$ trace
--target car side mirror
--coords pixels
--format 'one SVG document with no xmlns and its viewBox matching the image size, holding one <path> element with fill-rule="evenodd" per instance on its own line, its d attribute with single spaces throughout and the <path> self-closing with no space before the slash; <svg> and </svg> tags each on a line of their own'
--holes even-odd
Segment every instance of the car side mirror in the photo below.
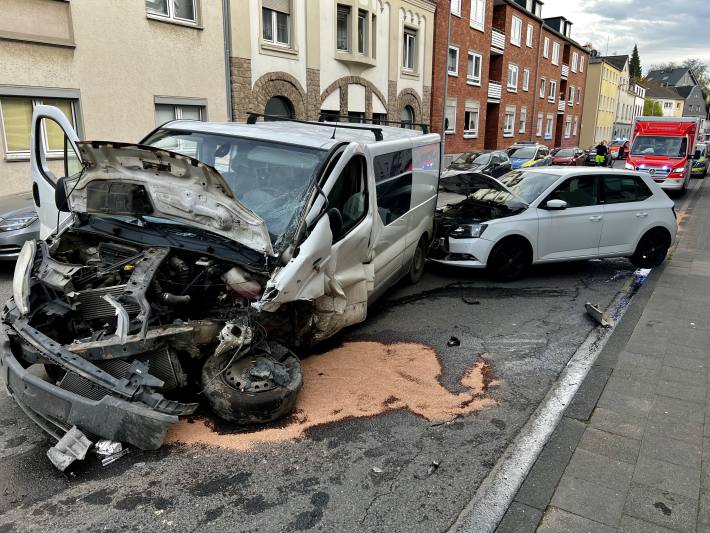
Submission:
<svg viewBox="0 0 710 533">
<path fill-rule="evenodd" d="M 57 180 L 55 187 L 55 204 L 57 209 L 61 212 L 69 212 L 70 210 L 68 202 L 68 197 L 66 189 L 66 178 L 62 177 Z"/>
<path fill-rule="evenodd" d="M 340 235 L 343 229 L 344 223 L 342 215 L 340 211 L 336 208 L 329 208 L 327 214 L 332 234 L 334 238 Z"/>
<path fill-rule="evenodd" d="M 545 205 L 545 209 L 550 210 L 565 210 L 567 207 L 567 203 L 563 200 L 555 199 L 547 201 Z"/>
</svg>

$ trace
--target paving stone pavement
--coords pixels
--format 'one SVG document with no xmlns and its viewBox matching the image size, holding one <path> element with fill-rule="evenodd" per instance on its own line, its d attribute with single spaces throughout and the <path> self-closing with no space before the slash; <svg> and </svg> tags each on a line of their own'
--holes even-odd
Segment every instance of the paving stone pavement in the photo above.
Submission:
<svg viewBox="0 0 710 533">
<path fill-rule="evenodd" d="M 575 532 L 683 532 L 710 531 L 710 373 L 710 187 L 701 186 L 689 210 L 671 258 L 663 268 L 639 319 L 610 369 L 600 375 L 607 381 L 588 421 L 568 412 L 523 484 L 498 531 Z M 558 482 L 552 487 L 545 483 L 543 471 Z M 563 453 L 559 453 L 560 446 L 569 446 Z"/>
</svg>

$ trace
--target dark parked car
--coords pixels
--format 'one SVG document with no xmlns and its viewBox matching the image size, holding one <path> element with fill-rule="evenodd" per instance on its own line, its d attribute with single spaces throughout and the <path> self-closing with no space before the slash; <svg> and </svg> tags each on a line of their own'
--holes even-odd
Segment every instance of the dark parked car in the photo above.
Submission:
<svg viewBox="0 0 710 533">
<path fill-rule="evenodd" d="M 587 157 L 587 152 L 578 147 L 574 147 L 572 148 L 557 148 L 552 153 L 552 165 L 569 166 L 583 166 Z"/>
<path fill-rule="evenodd" d="M 485 174 L 497 178 L 512 170 L 512 166 L 509 156 L 503 151 L 493 151 L 489 152 L 471 152 L 463 153 L 458 157 L 445 169 L 445 173 L 451 171 L 471 171 Z"/>
<path fill-rule="evenodd" d="M 629 140 L 618 140 L 613 142 L 609 146 L 609 151 L 612 159 L 626 159 L 628 155 L 629 151 Z"/>
<path fill-rule="evenodd" d="M 587 151 L 587 155 L 585 164 L 588 166 L 597 166 L 596 159 L 596 145 L 591 147 Z M 613 165 L 613 161 L 611 157 L 610 153 L 607 153 L 604 164 L 603 166 L 607 167 L 611 167 Z"/>
<path fill-rule="evenodd" d="M 0 197 L 0 261 L 15 261 L 25 241 L 38 238 L 39 232 L 39 223 L 34 204 L 32 192 L 24 192 Z"/>
</svg>

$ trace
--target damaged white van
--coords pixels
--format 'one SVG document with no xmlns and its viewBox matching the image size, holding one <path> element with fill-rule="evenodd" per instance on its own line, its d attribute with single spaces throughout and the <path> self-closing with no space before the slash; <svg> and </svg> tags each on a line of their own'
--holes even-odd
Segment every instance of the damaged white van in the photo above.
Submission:
<svg viewBox="0 0 710 533">
<path fill-rule="evenodd" d="M 79 141 L 62 113 L 54 107 L 37 106 L 33 117 L 31 167 L 42 241 L 26 243 L 17 262 L 12 297 L 1 316 L 9 338 L 1 348 L 0 370 L 10 393 L 30 418 L 59 440 L 74 427 L 89 437 L 129 443 L 145 450 L 159 447 L 169 426 L 181 416 L 193 413 L 202 399 L 223 419 L 247 424 L 267 422 L 290 413 L 302 384 L 301 364 L 291 350 L 318 342 L 366 318 L 368 305 L 405 275 L 414 283 L 421 277 L 432 232 L 439 174 L 440 136 L 387 126 L 255 120 L 255 115 L 247 124 L 176 121 L 163 125 L 138 144 Z M 47 130 L 64 131 L 63 168 L 57 168 L 44 149 Z M 27 370 L 33 364 L 44 365 L 48 379 Z"/>
</svg>

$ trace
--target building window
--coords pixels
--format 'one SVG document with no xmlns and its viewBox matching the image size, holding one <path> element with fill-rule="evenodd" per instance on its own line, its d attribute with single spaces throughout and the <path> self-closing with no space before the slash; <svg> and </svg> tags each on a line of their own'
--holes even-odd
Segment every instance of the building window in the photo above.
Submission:
<svg viewBox="0 0 710 533">
<path fill-rule="evenodd" d="M 415 114 L 414 110 L 411 106 L 407 105 L 402 109 L 400 115 L 400 119 L 402 127 L 409 129 L 413 129 L 413 125 L 415 120 Z"/>
<path fill-rule="evenodd" d="M 565 128 L 565 132 L 564 134 L 566 139 L 569 139 L 571 135 L 572 123 L 572 118 L 569 116 L 566 117 Z"/>
<path fill-rule="evenodd" d="M 549 114 L 548 113 L 546 120 L 545 135 L 545 139 L 549 140 L 552 139 L 553 127 L 553 115 Z"/>
<path fill-rule="evenodd" d="M 582 90 L 583 89 L 579 88 L 577 90 L 577 104 L 580 104 L 581 102 L 581 96 Z"/>
<path fill-rule="evenodd" d="M 444 128 L 446 134 L 451 134 L 455 133 L 456 115 L 457 108 L 457 104 L 456 99 L 448 99 L 447 101 L 445 113 L 445 123 Z"/>
<path fill-rule="evenodd" d="M 0 102 L 0 112 L 5 140 L 5 154 L 7 159 L 27 159 L 30 154 L 30 135 L 32 127 L 32 119 L 34 107 L 38 105 L 50 105 L 59 108 L 67 118 L 74 129 L 76 129 L 77 117 L 76 101 L 67 99 L 35 99 L 28 97 L 1 97 Z M 44 120 L 45 126 L 42 131 L 42 138 L 46 153 L 50 156 L 62 157 L 64 146 L 64 134 L 60 127 L 52 120 Z"/>
<path fill-rule="evenodd" d="M 263 29 L 262 33 L 263 41 L 267 43 L 282 46 L 290 46 L 291 42 L 290 31 L 290 1 L 283 1 L 263 0 L 262 15 L 262 19 Z"/>
<path fill-rule="evenodd" d="M 146 0 L 146 12 L 151 15 L 177 21 L 197 24 L 197 15 L 196 0 Z"/>
<path fill-rule="evenodd" d="M 350 30 L 351 26 L 351 7 L 349 6 L 338 5 L 337 10 L 337 27 L 336 46 L 338 51 L 349 52 L 351 44 Z"/>
<path fill-rule="evenodd" d="M 508 64 L 508 72 L 507 89 L 511 92 L 517 92 L 518 84 L 518 80 L 519 66 L 512 64 Z"/>
<path fill-rule="evenodd" d="M 578 127 L 578 116 L 575 116 L 573 124 L 573 128 L 572 135 L 575 136 L 577 135 Z"/>
<path fill-rule="evenodd" d="M 481 85 L 482 60 L 482 56 L 480 54 L 473 52 L 468 52 L 467 77 L 467 83 L 474 85 Z"/>
<path fill-rule="evenodd" d="M 521 108 L 519 120 L 519 133 L 523 134 L 526 132 L 527 114 L 527 107 L 523 106 Z"/>
<path fill-rule="evenodd" d="M 264 114 L 266 115 L 285 118 L 294 118 L 295 116 L 293 105 L 286 97 L 279 96 L 275 96 L 270 98 L 265 107 Z"/>
<path fill-rule="evenodd" d="M 485 30 L 484 29 L 485 21 L 485 16 L 486 0 L 471 0 L 470 26 L 481 31 Z"/>
<path fill-rule="evenodd" d="M 552 60 L 552 64 L 557 65 L 559 65 L 560 55 L 560 44 L 557 42 L 553 42 Z"/>
<path fill-rule="evenodd" d="M 538 115 L 537 119 L 537 123 L 536 134 L 538 137 L 542 137 L 543 125 L 543 120 L 544 120 L 542 111 Z"/>
<path fill-rule="evenodd" d="M 458 47 L 449 46 L 448 50 L 447 69 L 449 75 L 457 76 L 458 74 L 459 51 Z"/>
<path fill-rule="evenodd" d="M 545 37 L 544 40 L 543 55 L 545 58 L 549 58 L 549 51 L 550 39 L 547 37 Z"/>
<path fill-rule="evenodd" d="M 204 106 L 188 105 L 155 104 L 156 124 L 158 126 L 174 120 L 193 120 L 200 121 L 204 120 Z"/>
<path fill-rule="evenodd" d="M 358 42 L 358 53 L 363 54 L 368 54 L 368 45 L 367 47 L 368 39 L 368 15 L 367 11 L 359 10 L 358 15 L 358 32 L 357 36 Z"/>
<path fill-rule="evenodd" d="M 517 46 L 521 46 L 522 32 L 522 19 L 516 16 L 512 16 L 512 24 L 510 41 L 513 45 Z"/>
<path fill-rule="evenodd" d="M 572 62 L 571 66 L 572 72 L 576 73 L 578 69 L 579 59 L 579 55 L 577 52 L 573 52 L 572 57 Z"/>
<path fill-rule="evenodd" d="M 479 102 L 467 101 L 465 111 L 464 132 L 464 138 L 473 138 L 478 137 L 478 133 L 480 112 Z"/>
<path fill-rule="evenodd" d="M 556 80 L 550 80 L 549 85 L 549 96 L 548 101 L 552 102 L 553 101 L 555 100 L 556 96 L 556 90 L 557 84 Z"/>
<path fill-rule="evenodd" d="M 584 71 L 584 63 L 585 61 L 584 56 L 581 56 L 580 58 L 579 67 L 579 71 L 583 73 Z"/>
<path fill-rule="evenodd" d="M 451 13 L 457 16 L 461 16 L 461 0 L 451 0 Z"/>
<path fill-rule="evenodd" d="M 539 96 L 544 99 L 546 95 L 546 80 L 545 78 L 541 78 L 540 89 Z"/>
<path fill-rule="evenodd" d="M 575 96 L 575 88 L 574 86 L 570 86 L 569 91 L 569 104 L 572 105 L 574 104 Z"/>
<path fill-rule="evenodd" d="M 514 135 L 515 121 L 515 106 L 507 106 L 505 111 L 504 122 L 504 130 L 503 128 L 504 137 L 511 137 Z"/>
<path fill-rule="evenodd" d="M 408 71 L 415 71 L 416 60 L 417 52 L 416 54 L 417 46 L 417 34 L 416 30 L 405 28 L 404 32 L 403 53 L 403 68 Z"/>
<path fill-rule="evenodd" d="M 522 86 L 523 91 L 529 91 L 530 71 L 529 69 L 524 69 L 523 73 Z"/>
</svg>

